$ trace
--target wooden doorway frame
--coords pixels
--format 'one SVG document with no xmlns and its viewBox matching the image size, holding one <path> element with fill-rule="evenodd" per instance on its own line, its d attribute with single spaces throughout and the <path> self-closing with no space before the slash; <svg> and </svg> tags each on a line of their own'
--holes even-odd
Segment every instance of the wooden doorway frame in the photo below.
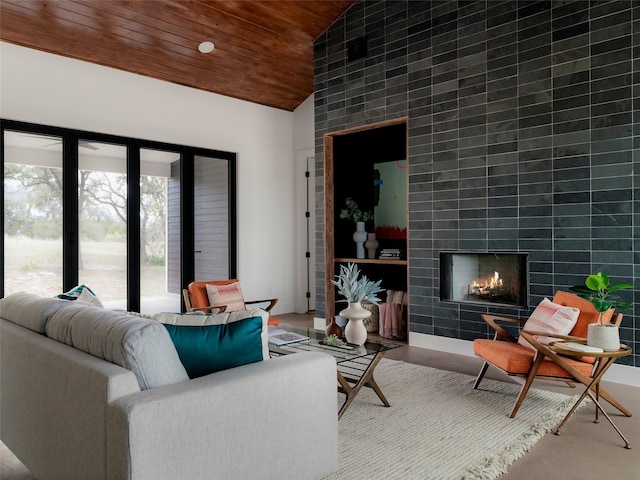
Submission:
<svg viewBox="0 0 640 480">
<path fill-rule="evenodd" d="M 335 273 L 335 259 L 334 237 L 335 233 L 334 202 L 334 138 L 355 133 L 381 128 L 393 125 L 405 124 L 407 133 L 407 160 L 408 158 L 408 116 L 395 119 L 328 133 L 323 135 L 324 145 L 324 212 L 325 244 L 324 248 L 325 258 L 325 321 L 327 325 L 335 314 L 335 291 L 332 283 Z"/>
</svg>

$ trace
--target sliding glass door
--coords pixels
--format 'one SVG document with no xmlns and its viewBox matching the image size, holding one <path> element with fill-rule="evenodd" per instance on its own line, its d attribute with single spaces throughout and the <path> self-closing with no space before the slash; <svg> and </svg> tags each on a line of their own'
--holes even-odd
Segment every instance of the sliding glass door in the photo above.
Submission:
<svg viewBox="0 0 640 480">
<path fill-rule="evenodd" d="M 127 171 L 127 151 L 125 146 L 83 140 L 79 142 L 78 156 L 79 160 L 78 181 L 78 208 L 79 214 L 78 273 L 79 283 L 90 286 L 106 307 L 127 309 Z"/>
<path fill-rule="evenodd" d="M 83 283 L 95 292 L 106 307 L 140 311 L 149 314 L 161 311 L 178 311 L 183 308 L 182 289 L 195 279 L 226 278 L 235 275 L 236 254 L 235 245 L 235 154 L 223 152 L 2 120 L 2 155 L 4 178 L 2 195 L 3 215 L 2 256 L 0 293 L 4 296 L 21 290 L 52 297 Z"/>
<path fill-rule="evenodd" d="M 180 259 L 180 237 L 179 226 L 170 233 L 169 212 L 173 212 L 174 216 L 179 222 L 180 202 L 180 181 L 179 172 L 180 152 L 146 149 L 141 149 L 140 154 L 140 288 L 141 301 L 140 311 L 149 314 L 161 311 L 180 311 L 182 300 L 180 282 L 180 261 L 170 262 L 169 256 Z M 174 194 L 170 195 L 171 190 Z"/>
<path fill-rule="evenodd" d="M 4 244 L 4 295 L 26 290 L 47 297 L 60 292 L 63 283 L 62 186 L 62 137 L 32 134 L 14 131 L 4 131 L 4 180 L 3 184 L 4 204 L 3 240 Z"/>
</svg>

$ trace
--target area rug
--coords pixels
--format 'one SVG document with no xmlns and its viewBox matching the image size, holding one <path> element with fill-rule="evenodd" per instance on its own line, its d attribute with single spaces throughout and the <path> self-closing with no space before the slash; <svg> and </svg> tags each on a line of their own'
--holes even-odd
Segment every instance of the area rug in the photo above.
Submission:
<svg viewBox="0 0 640 480">
<path fill-rule="evenodd" d="M 1 441 L 0 443 L 0 479 L 5 480 L 37 480 L 29 471 Z"/>
<path fill-rule="evenodd" d="M 391 360 L 383 359 L 376 369 L 375 378 L 391 404 L 389 408 L 384 407 L 374 392 L 367 388 L 362 389 L 339 422 L 339 471 L 323 480 L 427 480 L 474 479 L 491 480 L 506 472 L 509 465 L 522 456 L 545 434 L 559 424 L 576 400 L 578 396 L 568 396 L 531 388 L 515 419 L 507 418 L 520 389 L 518 385 L 484 379 L 479 390 L 473 390 L 474 377 L 467 375 Z M 5 446 L 0 443 L 0 478 L 10 480 L 36 480 Z M 339 406 L 344 400 L 344 396 L 339 395 Z"/>
<path fill-rule="evenodd" d="M 339 421 L 339 470 L 325 480 L 415 479 L 419 480 L 476 479 L 491 480 L 506 472 L 509 465 L 522 456 L 543 436 L 559 424 L 578 397 L 535 389 L 529 391 L 516 417 L 512 420 L 508 417 L 520 389 L 520 385 L 484 379 L 477 391 L 473 389 L 474 377 L 467 375 L 391 360 L 383 359 L 375 371 L 375 379 L 392 406 L 386 409 L 371 389 L 363 388 Z M 345 397 L 339 395 L 340 406 Z"/>
</svg>

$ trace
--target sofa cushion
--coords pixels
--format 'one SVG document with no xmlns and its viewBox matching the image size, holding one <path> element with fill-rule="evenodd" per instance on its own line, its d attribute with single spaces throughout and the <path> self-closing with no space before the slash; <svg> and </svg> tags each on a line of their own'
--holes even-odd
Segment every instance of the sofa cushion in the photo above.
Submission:
<svg viewBox="0 0 640 480">
<path fill-rule="evenodd" d="M 259 316 L 244 319 L 225 324 L 192 326 L 164 324 L 173 341 L 179 356 L 190 378 L 195 378 L 219 371 L 263 360 L 262 338 L 262 331 L 263 319 Z"/>
<path fill-rule="evenodd" d="M 30 293 L 22 292 L 9 295 L 0 301 L 0 317 L 10 321 L 23 327 L 41 334 L 46 334 L 46 323 L 51 316 L 60 310 L 72 305 L 68 300 L 64 300 L 57 298 L 48 298 Z"/>
<path fill-rule="evenodd" d="M 528 373 L 533 363 L 534 357 L 534 353 L 531 349 L 514 342 L 490 340 L 488 339 L 475 339 L 473 345 L 474 353 L 497 367 L 511 374 L 524 374 Z M 538 376 L 561 377 L 570 377 L 570 375 L 561 367 L 546 357 L 542 362 L 537 373 Z M 586 376 L 590 376 L 593 369 L 593 365 L 573 358 L 565 357 L 564 360 L 579 371 Z"/>
<path fill-rule="evenodd" d="M 46 327 L 46 332 L 49 337 L 92 355 L 123 367 L 133 372 L 138 380 L 141 390 L 188 380 L 188 376 L 179 358 L 175 348 L 165 328 L 158 322 L 130 316 L 125 313 L 107 310 L 90 306 L 72 305 L 52 315 Z"/>
<path fill-rule="evenodd" d="M 199 312 L 183 313 L 162 312 L 153 314 L 154 319 L 166 324 L 193 326 L 218 325 L 229 323 L 247 318 L 259 316 L 267 313 L 260 309 L 253 309 L 251 310 L 235 311 L 211 314 L 207 314 Z"/>
<path fill-rule="evenodd" d="M 261 308 L 255 308 L 250 310 L 237 311 L 214 314 L 192 313 L 157 313 L 153 315 L 154 319 L 164 324 L 188 326 L 196 326 L 219 325 L 228 324 L 249 318 L 258 317 L 262 318 L 262 325 L 261 338 L 263 359 L 269 359 L 268 332 L 268 328 L 269 314 Z"/>
<path fill-rule="evenodd" d="M 522 329 L 530 331 L 546 332 L 559 335 L 568 335 L 573 328 L 578 318 L 580 312 L 577 308 L 555 304 L 545 297 L 536 308 L 524 325 Z M 536 340 L 541 343 L 545 344 L 558 339 L 553 337 L 535 336 Z M 517 339 L 519 344 L 532 349 L 537 350 L 521 336 Z"/>
</svg>

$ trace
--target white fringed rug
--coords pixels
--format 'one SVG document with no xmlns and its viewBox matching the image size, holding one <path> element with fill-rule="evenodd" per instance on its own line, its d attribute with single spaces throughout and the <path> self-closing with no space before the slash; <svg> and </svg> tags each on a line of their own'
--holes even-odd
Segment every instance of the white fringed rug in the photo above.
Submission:
<svg viewBox="0 0 640 480">
<path fill-rule="evenodd" d="M 477 391 L 472 388 L 475 378 L 471 376 L 392 360 L 383 359 L 375 371 L 375 379 L 390 403 L 391 408 L 385 408 L 371 389 L 363 388 L 339 421 L 339 470 L 325 480 L 415 479 L 419 480 L 476 479 L 493 479 L 506 472 L 509 465 L 528 451 L 540 438 L 559 424 L 578 397 L 533 389 L 529 391 L 516 417 L 512 420 L 508 417 L 520 389 L 520 385 L 484 379 Z M 339 395 L 339 405 L 345 397 Z"/>
<path fill-rule="evenodd" d="M 1 441 L 0 443 L 0 479 L 5 480 L 37 480 L 29 471 Z"/>
<path fill-rule="evenodd" d="M 520 386 L 484 378 L 478 391 L 472 389 L 475 377 L 392 360 L 383 359 L 376 369 L 375 378 L 392 406 L 386 409 L 371 389 L 363 388 L 339 422 L 339 471 L 324 480 L 405 480 L 494 479 L 506 471 L 509 465 L 524 454 L 544 435 L 560 423 L 578 397 L 531 389 L 515 419 L 508 418 Z M 36 480 L 4 445 L 0 443 L 0 478 L 9 480 Z M 344 400 L 344 396 L 339 395 L 339 406 Z"/>
</svg>

